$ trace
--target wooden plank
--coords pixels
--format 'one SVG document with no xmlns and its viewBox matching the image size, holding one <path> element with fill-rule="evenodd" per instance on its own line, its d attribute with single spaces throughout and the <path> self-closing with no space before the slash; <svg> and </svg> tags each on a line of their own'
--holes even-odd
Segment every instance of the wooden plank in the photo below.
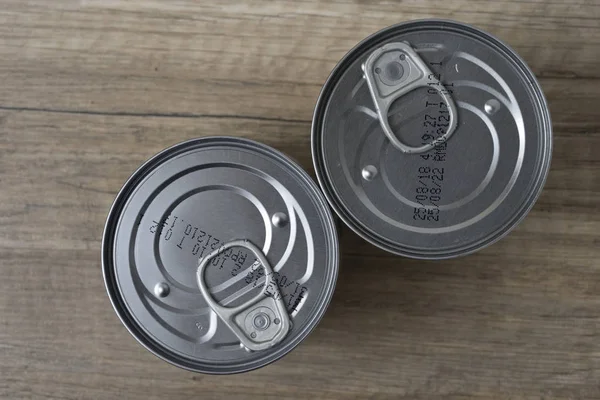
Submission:
<svg viewBox="0 0 600 400">
<path fill-rule="evenodd" d="M 408 2 L 400 7 L 392 3 L 373 6 L 346 3 L 280 2 L 264 1 L 245 6 L 232 3 L 214 6 L 193 2 L 125 2 L 87 1 L 52 2 L 38 1 L 35 8 L 21 1 L 9 2 L 0 15 L 0 106 L 112 112 L 176 114 L 243 115 L 259 117 L 309 120 L 321 86 L 336 63 L 347 51 L 366 36 L 388 25 L 409 19 L 429 17 L 436 14 L 476 24 L 501 38 L 515 48 L 539 76 L 598 79 L 597 62 L 600 57 L 600 3 L 588 2 L 585 6 L 569 3 L 460 1 L 446 2 L 448 10 L 441 10 L 431 1 Z M 546 90 L 568 86 L 570 82 L 552 82 Z"/>
<path fill-rule="evenodd" d="M 0 245 L 52 248 L 58 245 L 81 249 L 91 245 L 89 241 L 98 240 L 102 221 L 120 186 L 135 169 L 155 153 L 180 141 L 202 136 L 232 134 L 262 141 L 287 153 L 312 173 L 309 123 L 231 118 L 176 118 L 78 114 L 54 112 L 3 111 L 0 115 L 1 126 L 4 133 L 0 138 L 0 171 L 15 171 L 3 176 L 3 183 L 14 190 L 3 192 L 0 204 L 0 223 L 13 227 L 11 231 L 0 232 Z M 600 147 L 600 130 L 595 121 L 596 113 L 593 101 L 587 102 L 588 86 L 576 80 L 571 88 L 570 99 L 583 107 L 569 106 L 565 113 L 553 109 L 555 125 L 555 148 L 550 176 L 538 205 L 533 210 L 543 222 L 536 224 L 525 222 L 522 228 L 538 234 L 553 232 L 558 235 L 568 228 L 572 234 L 583 233 L 591 240 L 600 229 L 597 198 L 600 194 L 600 177 L 597 172 L 599 156 L 596 149 Z M 83 212 L 93 213 L 94 221 L 85 226 L 80 220 L 67 218 L 75 206 Z M 560 90 L 555 94 L 548 92 L 551 105 L 564 97 Z M 372 251 L 370 245 L 359 246 L 360 251 Z M 41 230 L 36 227 L 36 220 L 45 227 Z M 38 193 L 47 193 L 41 198 Z"/>
</svg>

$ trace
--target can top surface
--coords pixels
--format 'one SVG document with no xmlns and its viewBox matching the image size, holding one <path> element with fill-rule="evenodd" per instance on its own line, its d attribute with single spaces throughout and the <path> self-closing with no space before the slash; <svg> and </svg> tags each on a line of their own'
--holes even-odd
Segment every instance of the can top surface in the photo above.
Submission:
<svg viewBox="0 0 600 400">
<path fill-rule="evenodd" d="M 473 252 L 499 239 L 517 224 L 527 213 L 541 192 L 550 164 L 552 138 L 550 116 L 544 96 L 533 74 L 526 65 L 511 49 L 494 37 L 475 28 L 453 21 L 423 20 L 405 23 L 382 30 L 360 43 L 339 62 L 323 88 L 315 110 L 312 131 L 313 160 L 319 181 L 327 199 L 338 214 L 352 229 L 368 241 L 390 252 L 416 258 L 448 258 Z M 398 43 L 408 44 L 431 70 L 431 81 L 395 99 L 387 113 L 388 121 L 395 135 L 404 143 L 416 147 L 430 143 L 445 133 L 449 125 L 449 108 L 440 95 L 440 88 L 454 100 L 458 121 L 452 136 L 424 153 L 409 154 L 392 145 L 384 133 L 363 70 L 366 61 L 378 49 L 403 46 Z M 372 73 L 383 90 L 407 75 L 411 68 L 402 53 L 384 52 L 380 64 Z"/>
<path fill-rule="evenodd" d="M 161 358 L 183 368 L 206 373 L 237 373 L 261 367 L 283 356 L 306 337 L 322 316 L 332 296 L 338 269 L 338 245 L 334 222 L 325 200 L 312 180 L 297 164 L 273 149 L 249 140 L 223 137 L 212 137 L 193 140 L 176 145 L 154 156 L 132 175 L 117 197 L 109 214 L 103 237 L 103 272 L 110 299 L 122 322 L 141 344 Z M 200 259 L 234 240 L 251 242 L 264 253 L 273 273 L 266 276 L 275 283 L 289 318 L 291 328 L 283 340 L 269 349 L 251 352 L 241 346 L 240 341 L 209 306 L 199 289 L 196 274 Z M 257 257 L 247 248 L 235 246 L 208 261 L 204 276 L 206 285 L 214 300 L 221 306 L 236 307 L 257 295 L 268 279 L 256 266 Z M 255 316 L 258 332 L 280 322 L 267 312 Z"/>
</svg>

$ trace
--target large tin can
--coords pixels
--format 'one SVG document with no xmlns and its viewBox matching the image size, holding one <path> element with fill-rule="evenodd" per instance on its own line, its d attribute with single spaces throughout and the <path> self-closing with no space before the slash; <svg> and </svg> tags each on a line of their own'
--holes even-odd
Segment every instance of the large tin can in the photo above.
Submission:
<svg viewBox="0 0 600 400">
<path fill-rule="evenodd" d="M 384 29 L 361 42 L 340 61 L 326 82 L 316 105 L 312 129 L 313 160 L 319 182 L 330 204 L 345 223 L 366 240 L 390 252 L 414 258 L 439 259 L 468 254 L 495 242 L 517 225 L 530 210 L 541 191 L 549 169 L 552 143 L 550 114 L 541 89 L 532 72 L 513 50 L 491 35 L 461 23 L 438 20 L 420 20 L 401 24 Z"/>
<path fill-rule="evenodd" d="M 334 221 L 323 196 L 307 174 L 287 157 L 271 148 L 248 140 L 220 137 L 193 140 L 176 145 L 156 155 L 137 170 L 120 191 L 110 211 L 103 236 L 102 252 L 103 272 L 108 294 L 121 321 L 138 341 L 157 356 L 180 367 L 199 372 L 221 374 L 243 372 L 263 366 L 285 355 L 306 337 L 323 315 L 332 295 L 338 272 L 338 244 Z"/>
</svg>

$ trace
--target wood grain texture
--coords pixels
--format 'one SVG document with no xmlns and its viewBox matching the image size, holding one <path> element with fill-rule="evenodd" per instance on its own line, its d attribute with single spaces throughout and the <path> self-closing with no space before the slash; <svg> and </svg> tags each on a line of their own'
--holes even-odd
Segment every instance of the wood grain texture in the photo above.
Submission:
<svg viewBox="0 0 600 400">
<path fill-rule="evenodd" d="M 600 399 L 600 71 L 600 1 L 440 1 L 228 1 L 0 0 L 0 399 L 126 399 L 253 398 L 554 399 Z M 500 37 L 519 52 L 539 78 L 550 105 L 555 133 L 552 168 L 544 192 L 528 218 L 510 236 L 473 256 L 441 262 L 422 262 L 391 256 L 363 242 L 346 228 L 342 230 L 342 268 L 334 299 L 323 321 L 305 342 L 279 362 L 248 374 L 225 377 L 206 376 L 183 371 L 159 360 L 137 344 L 115 316 L 105 292 L 100 269 L 100 239 L 108 208 L 124 181 L 146 159 L 169 145 L 194 137 L 225 134 L 256 139 L 288 153 L 311 172 L 310 123 L 318 92 L 336 62 L 362 38 L 388 25 L 412 18 L 446 17 L 474 24 Z"/>
</svg>

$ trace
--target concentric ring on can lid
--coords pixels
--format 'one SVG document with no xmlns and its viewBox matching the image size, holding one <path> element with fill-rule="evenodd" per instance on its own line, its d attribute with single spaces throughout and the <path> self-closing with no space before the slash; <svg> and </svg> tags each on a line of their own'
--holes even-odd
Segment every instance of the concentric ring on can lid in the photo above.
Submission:
<svg viewBox="0 0 600 400">
<path fill-rule="evenodd" d="M 335 224 L 326 202 L 315 183 L 299 166 L 281 153 L 267 146 L 245 139 L 222 137 L 207 137 L 178 144 L 154 156 L 134 173 L 117 196 L 108 217 L 103 238 L 103 274 L 110 299 L 123 324 L 142 345 L 159 357 L 180 367 L 198 372 L 221 374 L 243 372 L 264 366 L 288 353 L 306 337 L 322 317 L 331 299 L 337 277 L 339 254 Z M 282 340 L 264 350 L 251 351 L 242 345 L 239 336 L 222 321 L 200 290 L 196 275 L 200 264 L 204 267 L 202 277 L 214 304 L 231 309 L 247 303 L 268 285 L 278 288 L 237 321 L 250 342 L 275 335 L 284 322 L 287 333 Z M 270 304 L 280 304 L 288 314 L 282 317 Z M 269 267 L 259 268 L 262 254 Z"/>
<path fill-rule="evenodd" d="M 420 20 L 389 27 L 369 37 L 352 49 L 335 67 L 323 88 L 316 106 L 312 128 L 312 153 L 317 176 L 326 198 L 343 221 L 364 239 L 390 252 L 414 258 L 437 259 L 459 256 L 479 250 L 504 236 L 524 218 L 541 192 L 550 166 L 552 139 L 550 115 L 541 89 L 532 72 L 513 50 L 491 35 L 461 23 L 441 20 Z M 396 140 L 391 144 L 379 115 L 390 102 L 385 98 L 395 91 L 403 91 L 389 107 L 387 118 Z M 448 132 L 453 110 L 457 112 L 457 123 L 451 137 Z"/>
</svg>

